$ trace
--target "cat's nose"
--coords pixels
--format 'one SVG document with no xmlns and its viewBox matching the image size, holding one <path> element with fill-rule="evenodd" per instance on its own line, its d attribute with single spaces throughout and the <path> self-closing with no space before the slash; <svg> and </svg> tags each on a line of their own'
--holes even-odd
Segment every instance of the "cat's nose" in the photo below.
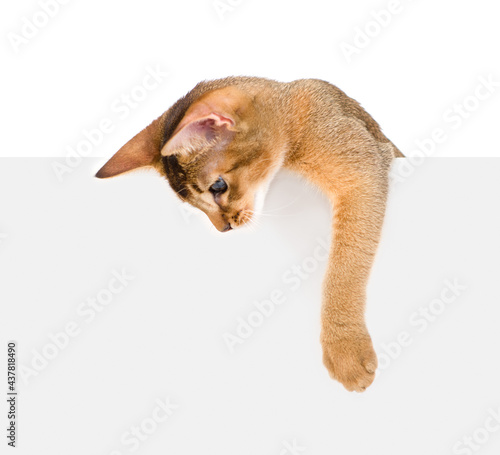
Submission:
<svg viewBox="0 0 500 455">
<path fill-rule="evenodd" d="M 214 226 L 219 232 L 226 232 L 232 229 L 232 227 L 230 223 L 223 214 L 219 213 L 210 212 L 206 212 L 207 215 Z"/>
</svg>

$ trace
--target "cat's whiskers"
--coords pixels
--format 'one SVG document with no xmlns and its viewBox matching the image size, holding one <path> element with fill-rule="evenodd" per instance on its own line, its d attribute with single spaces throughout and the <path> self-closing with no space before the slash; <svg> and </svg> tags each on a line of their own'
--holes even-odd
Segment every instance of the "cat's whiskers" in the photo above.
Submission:
<svg viewBox="0 0 500 455">
<path fill-rule="evenodd" d="M 254 215 L 255 215 L 255 211 L 250 209 L 245 209 L 244 213 L 242 217 L 242 221 L 241 226 L 246 226 L 250 230 L 253 232 L 259 227 L 258 220 Z"/>
<path fill-rule="evenodd" d="M 257 212 L 252 210 L 252 215 L 256 215 L 257 217 L 262 216 L 267 216 L 269 217 L 278 216 L 277 212 L 281 211 L 294 204 L 300 197 L 301 196 L 297 196 L 297 197 L 288 203 L 280 207 L 264 211 L 261 211 Z M 280 217 L 284 215 L 280 214 L 279 214 Z M 296 216 L 294 215 L 287 215 L 290 216 Z"/>
<path fill-rule="evenodd" d="M 252 232 L 255 232 L 259 226 L 258 223 L 258 221 L 252 217 L 252 218 L 249 219 L 246 224 Z"/>
</svg>

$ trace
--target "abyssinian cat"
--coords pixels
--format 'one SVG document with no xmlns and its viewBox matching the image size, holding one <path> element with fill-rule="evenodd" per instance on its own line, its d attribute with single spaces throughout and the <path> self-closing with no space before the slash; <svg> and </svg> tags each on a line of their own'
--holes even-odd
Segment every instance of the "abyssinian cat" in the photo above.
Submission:
<svg viewBox="0 0 500 455">
<path fill-rule="evenodd" d="M 388 174 L 393 157 L 404 156 L 387 138 L 373 119 L 358 103 L 336 87 L 322 80 L 307 79 L 284 83 L 257 77 L 231 77 L 201 83 L 122 147 L 96 174 L 100 178 L 110 177 L 145 166 L 154 168 L 167 179 L 178 196 L 204 212 L 219 231 L 226 232 L 241 226 L 252 219 L 258 200 L 277 171 L 284 167 L 302 174 L 328 195 L 334 205 L 333 238 L 323 289 L 321 342 L 323 350 L 323 361 L 331 376 L 341 382 L 349 391 L 363 391 L 372 383 L 377 365 L 377 359 L 364 319 L 366 285 L 380 236 L 388 191 Z"/>
</svg>

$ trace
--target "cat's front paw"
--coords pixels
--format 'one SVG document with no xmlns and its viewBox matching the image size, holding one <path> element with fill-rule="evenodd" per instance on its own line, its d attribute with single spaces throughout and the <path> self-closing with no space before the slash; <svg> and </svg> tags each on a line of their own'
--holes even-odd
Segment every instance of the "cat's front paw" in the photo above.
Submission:
<svg viewBox="0 0 500 455">
<path fill-rule="evenodd" d="M 323 350 L 323 361 L 331 377 L 342 383 L 347 390 L 351 391 L 362 392 L 372 383 L 375 377 L 375 371 L 377 367 L 377 359 L 370 336 L 365 330 L 343 330 L 338 333 L 330 329 L 322 331 L 321 339 Z"/>
</svg>

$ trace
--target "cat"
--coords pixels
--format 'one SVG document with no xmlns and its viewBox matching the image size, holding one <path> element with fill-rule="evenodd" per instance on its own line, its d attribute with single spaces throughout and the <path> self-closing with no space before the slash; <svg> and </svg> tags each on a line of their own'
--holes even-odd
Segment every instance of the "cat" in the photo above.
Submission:
<svg viewBox="0 0 500 455">
<path fill-rule="evenodd" d="M 340 381 L 348 391 L 363 391 L 374 381 L 377 359 L 364 319 L 367 280 L 379 241 L 386 205 L 389 171 L 393 158 L 404 156 L 382 132 L 378 124 L 358 103 L 332 84 L 318 79 L 304 79 L 286 83 L 255 77 L 230 77 L 202 82 L 120 149 L 95 175 L 99 178 L 107 178 L 142 167 L 152 167 L 167 179 L 175 193 L 184 201 L 203 211 L 219 231 L 226 232 L 248 223 L 254 215 L 257 203 L 262 197 L 269 183 L 280 168 L 286 168 L 301 174 L 318 186 L 331 200 L 334 207 L 333 236 L 326 274 L 324 279 L 320 339 L 323 350 L 323 361 L 331 377 Z"/>
</svg>

